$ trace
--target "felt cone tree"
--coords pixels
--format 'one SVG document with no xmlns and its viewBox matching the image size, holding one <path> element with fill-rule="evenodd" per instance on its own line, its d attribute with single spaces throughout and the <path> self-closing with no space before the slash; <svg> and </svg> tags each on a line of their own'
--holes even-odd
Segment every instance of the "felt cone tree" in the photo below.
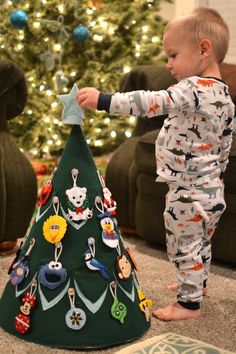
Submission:
<svg viewBox="0 0 236 354">
<path fill-rule="evenodd" d="M 0 301 L 0 326 L 8 332 L 25 340 L 50 346 L 70 348 L 95 348 L 111 346 L 136 339 L 145 333 L 150 325 L 150 313 L 151 301 L 145 299 L 136 276 L 137 265 L 130 250 L 126 247 L 118 228 L 116 218 L 116 204 L 95 166 L 92 156 L 81 128 L 83 112 L 76 102 L 77 87 L 75 84 L 70 94 L 58 96 L 64 106 L 63 117 L 64 123 L 74 123 L 59 164 L 52 174 L 51 178 L 42 188 L 39 197 L 39 206 L 35 221 L 9 269 L 10 277 Z"/>
</svg>

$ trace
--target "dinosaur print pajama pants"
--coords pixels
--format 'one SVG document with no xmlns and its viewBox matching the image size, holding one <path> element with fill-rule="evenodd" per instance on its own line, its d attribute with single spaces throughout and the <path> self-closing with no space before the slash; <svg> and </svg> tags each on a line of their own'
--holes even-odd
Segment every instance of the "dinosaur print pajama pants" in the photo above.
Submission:
<svg viewBox="0 0 236 354">
<path fill-rule="evenodd" d="M 168 258 L 175 264 L 177 271 L 178 288 L 177 297 L 179 303 L 190 309 L 195 309 L 190 305 L 197 305 L 196 309 L 198 308 L 202 297 L 202 291 L 208 277 L 211 259 L 211 238 L 219 221 L 220 217 L 225 209 L 224 192 L 223 182 L 217 177 L 200 185 L 195 184 L 193 185 L 181 187 L 171 183 L 169 185 L 169 190 L 166 196 L 166 207 L 164 213 L 164 219 L 166 231 L 166 239 Z"/>
</svg>

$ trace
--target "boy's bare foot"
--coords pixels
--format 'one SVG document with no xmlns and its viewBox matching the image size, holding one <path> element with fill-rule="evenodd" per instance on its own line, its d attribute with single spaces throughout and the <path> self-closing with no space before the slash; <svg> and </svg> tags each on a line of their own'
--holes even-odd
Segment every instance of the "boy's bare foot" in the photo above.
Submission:
<svg viewBox="0 0 236 354">
<path fill-rule="evenodd" d="M 178 289 L 178 285 L 176 282 L 175 284 L 167 285 L 166 287 L 168 290 L 176 292 Z M 203 289 L 203 296 L 207 294 L 208 288 L 206 287 L 204 288 Z"/>
<path fill-rule="evenodd" d="M 158 319 L 162 320 L 163 321 L 183 320 L 190 319 L 196 319 L 201 317 L 202 315 L 201 310 L 190 310 L 183 307 L 177 303 L 173 303 L 161 309 L 152 312 L 152 315 Z"/>
<path fill-rule="evenodd" d="M 166 288 L 171 291 L 176 292 L 178 289 L 178 284 L 176 283 L 168 285 L 167 284 Z"/>
</svg>

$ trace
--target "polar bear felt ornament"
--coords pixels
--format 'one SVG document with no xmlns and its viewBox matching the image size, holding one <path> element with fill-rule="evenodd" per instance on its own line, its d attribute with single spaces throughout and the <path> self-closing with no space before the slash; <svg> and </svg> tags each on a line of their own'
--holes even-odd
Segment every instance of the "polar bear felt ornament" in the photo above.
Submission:
<svg viewBox="0 0 236 354">
<path fill-rule="evenodd" d="M 90 219 L 93 215 L 92 210 L 89 209 L 89 205 L 87 195 L 87 188 L 85 187 L 80 187 L 76 185 L 76 182 L 78 174 L 78 170 L 73 168 L 71 172 L 74 183 L 74 184 L 72 188 L 66 190 L 68 209 L 68 214 L 67 216 L 69 220 L 77 221 Z"/>
</svg>

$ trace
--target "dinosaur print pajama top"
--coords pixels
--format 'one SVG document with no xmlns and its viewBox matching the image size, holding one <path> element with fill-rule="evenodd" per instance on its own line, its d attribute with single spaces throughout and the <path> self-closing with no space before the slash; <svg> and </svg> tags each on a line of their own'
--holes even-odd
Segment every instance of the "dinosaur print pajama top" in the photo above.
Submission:
<svg viewBox="0 0 236 354">
<path fill-rule="evenodd" d="M 211 257 L 211 237 L 225 208 L 224 191 L 222 176 L 226 168 L 232 141 L 234 106 L 228 92 L 228 86 L 221 80 L 209 77 L 205 78 L 194 76 L 183 80 L 165 90 L 155 91 L 136 91 L 111 95 L 100 93 L 98 105 L 98 110 L 106 110 L 109 114 L 143 116 L 150 118 L 165 114 L 169 114 L 157 138 L 155 148 L 157 171 L 157 181 L 166 182 L 169 186 L 169 191 L 166 196 L 166 207 L 164 213 L 166 233 L 167 250 L 169 258 L 176 266 L 179 287 L 177 297 L 180 304 L 186 308 L 193 309 L 199 309 L 202 296 L 202 290 L 207 280 Z"/>
</svg>

